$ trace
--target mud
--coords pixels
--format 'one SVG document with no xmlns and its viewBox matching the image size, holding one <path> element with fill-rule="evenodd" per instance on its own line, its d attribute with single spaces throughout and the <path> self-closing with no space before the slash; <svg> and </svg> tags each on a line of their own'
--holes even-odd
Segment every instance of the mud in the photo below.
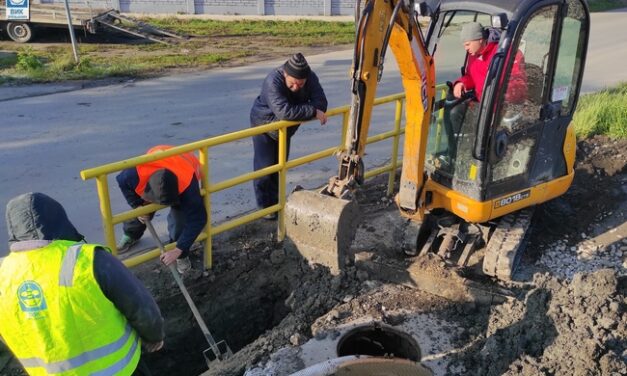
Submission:
<svg viewBox="0 0 627 376">
<path fill-rule="evenodd" d="M 625 362 L 627 333 L 626 297 L 627 277 L 617 278 L 615 271 L 606 269 L 587 274 L 577 274 L 569 284 L 547 275 L 538 274 L 534 280 L 535 287 L 526 294 L 524 300 L 507 303 L 494 308 L 490 314 L 483 339 L 477 342 L 467 359 L 460 359 L 466 369 L 481 375 L 621 375 L 627 374 L 627 366 Z"/>
<path fill-rule="evenodd" d="M 357 196 L 365 221 L 360 224 L 354 245 L 358 259 L 335 276 L 325 267 L 313 266 L 275 241 L 276 222 L 258 221 L 214 239 L 214 269 L 203 274 L 201 256 L 197 251 L 192 254 L 195 271 L 185 277 L 185 283 L 216 340 L 225 340 L 235 353 L 230 360 L 213 364 L 208 372 L 201 352 L 208 346 L 168 271 L 154 261 L 133 269 L 135 273 L 154 293 L 166 322 L 166 341 L 163 351 L 143 355 L 154 375 L 244 375 L 287 375 L 305 367 L 303 346 L 315 340 L 337 341 L 342 326 L 355 322 L 379 322 L 403 328 L 416 337 L 423 350 L 423 361 L 440 375 L 474 374 L 479 375 L 622 375 L 627 373 L 626 257 L 627 253 L 625 210 L 627 206 L 626 142 L 597 137 L 579 143 L 576 178 L 572 187 L 564 196 L 543 205 L 536 211 L 530 240 L 521 271 L 507 288 L 510 294 L 506 299 L 460 303 L 423 292 L 406 280 L 391 284 L 366 265 L 387 260 L 404 268 L 408 260 L 401 256 L 399 227 L 402 223 L 391 199 L 385 195 L 385 176 L 371 180 Z M 436 260 L 418 263 L 431 275 L 446 278 L 448 271 Z M 24 373 L 14 360 L 1 371 L 2 375 L 20 375 Z"/>
</svg>

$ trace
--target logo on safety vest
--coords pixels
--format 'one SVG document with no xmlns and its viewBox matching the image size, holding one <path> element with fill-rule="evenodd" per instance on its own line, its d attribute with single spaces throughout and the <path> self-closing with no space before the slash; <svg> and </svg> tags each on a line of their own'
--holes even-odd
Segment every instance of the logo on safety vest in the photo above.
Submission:
<svg viewBox="0 0 627 376">
<path fill-rule="evenodd" d="M 24 282 L 18 287 L 17 292 L 19 302 L 21 310 L 26 313 L 28 317 L 37 319 L 42 318 L 47 307 L 42 288 L 37 282 L 28 280 Z"/>
</svg>

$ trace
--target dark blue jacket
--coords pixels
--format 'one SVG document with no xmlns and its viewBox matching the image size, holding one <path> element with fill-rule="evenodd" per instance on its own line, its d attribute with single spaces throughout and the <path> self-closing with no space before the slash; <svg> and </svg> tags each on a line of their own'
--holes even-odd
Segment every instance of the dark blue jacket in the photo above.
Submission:
<svg viewBox="0 0 627 376">
<path fill-rule="evenodd" d="M 184 258 L 197 237 L 205 226 L 207 221 L 207 215 L 200 192 L 198 180 L 192 176 L 192 180 L 188 187 L 179 195 L 179 205 L 176 207 L 183 212 L 185 217 L 185 224 L 181 234 L 177 240 L 177 248 L 183 251 Z M 124 196 L 131 207 L 137 208 L 146 202 L 134 191 L 139 183 L 139 178 L 136 168 L 130 168 L 124 170 L 115 177 Z"/>
<path fill-rule="evenodd" d="M 250 113 L 250 122 L 252 127 L 262 125 L 281 120 L 300 121 L 308 120 L 314 118 L 316 114 L 316 110 L 326 112 L 328 103 L 324 92 L 315 73 L 312 71 L 307 79 L 306 84 L 297 92 L 291 92 L 286 85 L 282 66 L 273 70 L 266 78 L 263 83 L 260 95 L 256 98 Z M 298 126 L 293 126 L 288 129 L 288 135 L 291 136 L 297 131 Z M 268 133 L 269 136 L 276 140 L 278 139 L 278 131 Z"/>
</svg>

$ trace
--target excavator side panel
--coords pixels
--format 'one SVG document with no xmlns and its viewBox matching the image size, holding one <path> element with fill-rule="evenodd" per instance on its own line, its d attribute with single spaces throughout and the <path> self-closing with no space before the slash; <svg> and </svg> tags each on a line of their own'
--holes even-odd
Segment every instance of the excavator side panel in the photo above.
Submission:
<svg viewBox="0 0 627 376">
<path fill-rule="evenodd" d="M 528 207 L 536 205 L 557 197 L 566 192 L 570 186 L 574 177 L 574 171 L 565 176 L 519 191 L 514 192 L 486 201 L 478 201 L 440 184 L 432 180 L 428 180 L 425 185 L 425 189 L 431 197 L 426 209 L 442 208 L 471 223 L 482 223 Z"/>
</svg>

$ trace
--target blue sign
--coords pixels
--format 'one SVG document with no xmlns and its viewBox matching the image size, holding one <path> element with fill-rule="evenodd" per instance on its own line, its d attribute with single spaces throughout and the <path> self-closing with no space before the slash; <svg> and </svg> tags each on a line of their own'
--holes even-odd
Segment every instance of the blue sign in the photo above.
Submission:
<svg viewBox="0 0 627 376">
<path fill-rule="evenodd" d="M 6 0 L 6 19 L 13 20 L 28 20 L 30 17 L 29 11 L 30 1 L 28 0 Z"/>
</svg>

